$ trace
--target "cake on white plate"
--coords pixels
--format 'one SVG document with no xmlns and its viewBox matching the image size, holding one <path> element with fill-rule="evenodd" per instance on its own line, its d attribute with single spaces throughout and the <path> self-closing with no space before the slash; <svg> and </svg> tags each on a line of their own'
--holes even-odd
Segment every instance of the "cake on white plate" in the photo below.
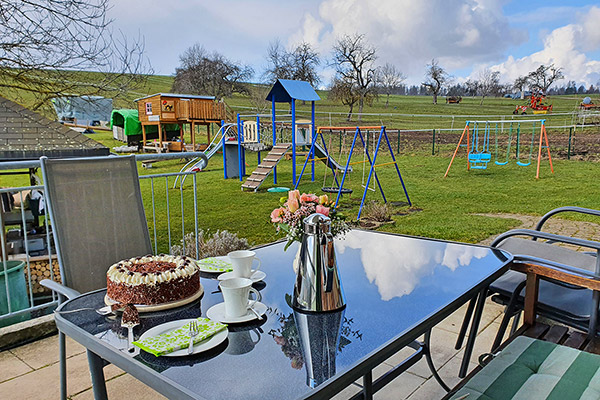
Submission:
<svg viewBox="0 0 600 400">
<path fill-rule="evenodd" d="M 122 304 L 155 305 L 186 299 L 197 293 L 200 289 L 200 282 L 199 271 L 194 260 L 184 256 L 161 255 L 153 256 L 148 255 L 121 261 L 112 265 L 107 272 L 107 295 L 111 300 Z"/>
</svg>

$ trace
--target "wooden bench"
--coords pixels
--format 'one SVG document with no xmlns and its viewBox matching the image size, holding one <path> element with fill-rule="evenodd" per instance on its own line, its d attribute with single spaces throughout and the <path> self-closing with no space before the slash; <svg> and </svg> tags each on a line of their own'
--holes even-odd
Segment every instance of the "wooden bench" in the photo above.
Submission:
<svg viewBox="0 0 600 400">
<path fill-rule="evenodd" d="M 567 400 L 572 399 L 600 399 L 600 342 L 595 335 L 574 330 L 558 325 L 550 326 L 536 321 L 536 306 L 540 279 L 551 279 L 576 285 L 596 291 L 600 290 L 600 279 L 589 271 L 563 270 L 555 267 L 543 266 L 522 262 L 515 262 L 511 268 L 527 274 L 524 315 L 524 325 L 494 353 L 480 357 L 481 366 L 477 368 L 455 387 L 444 399 L 460 400 L 465 399 L 471 400 L 478 399 L 484 400 L 526 399 L 530 400 L 547 399 Z"/>
</svg>

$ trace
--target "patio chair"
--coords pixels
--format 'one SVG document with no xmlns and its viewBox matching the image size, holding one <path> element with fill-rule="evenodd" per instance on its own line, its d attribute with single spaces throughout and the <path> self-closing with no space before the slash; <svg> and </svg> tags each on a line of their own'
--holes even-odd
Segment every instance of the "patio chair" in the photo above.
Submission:
<svg viewBox="0 0 600 400">
<path fill-rule="evenodd" d="M 104 157 L 84 159 L 40 159 L 51 224 L 53 228 L 57 254 L 63 284 L 49 280 L 44 280 L 40 283 L 58 294 L 60 302 L 86 292 L 106 287 L 106 270 L 114 263 L 124 259 L 153 253 L 141 195 L 136 163 L 134 156 L 120 157 Z M 66 376 L 65 335 L 59 331 L 61 399 L 66 399 Z M 97 365 L 87 354 L 91 369 L 102 369 L 105 365 Z M 105 391 L 104 385 L 93 385 L 100 388 Z"/>
<path fill-rule="evenodd" d="M 600 216 L 600 211 L 577 207 L 560 207 L 549 212 L 541 218 L 534 230 L 526 229 L 517 229 L 506 232 L 498 236 L 490 246 L 505 250 L 513 254 L 515 262 L 528 262 L 533 264 L 551 266 L 567 270 L 572 267 L 600 274 L 600 258 L 595 256 L 600 249 L 600 242 L 553 234 L 541 231 L 544 224 L 549 218 L 559 213 L 570 212 Z M 597 331 L 597 317 L 600 298 L 599 294 L 593 295 L 591 290 L 546 278 L 540 284 L 539 304 L 537 311 L 539 315 L 573 327 L 587 331 L 591 336 Z M 511 333 L 513 333 L 518 325 L 520 314 L 524 306 L 523 290 L 526 283 L 526 275 L 512 269 L 490 285 L 488 294 L 492 295 L 493 301 L 506 306 L 505 313 L 491 350 L 498 347 L 512 318 L 514 319 Z M 469 322 L 473 312 L 475 299 L 469 306 L 455 348 L 460 349 Z M 558 246 L 559 243 L 567 244 L 589 248 L 595 252 L 583 252 L 571 250 L 563 246 Z M 459 376 L 464 377 L 466 370 L 465 362 Z M 518 238 L 518 236 L 526 236 L 531 239 Z M 481 317 L 476 314 L 474 318 Z"/>
<path fill-rule="evenodd" d="M 480 365 L 468 377 L 457 385 L 444 399 L 471 399 L 506 400 L 516 398 L 525 398 L 533 400 L 555 398 L 563 400 L 584 398 L 595 399 L 600 398 L 600 383 L 597 378 L 600 373 L 600 358 L 597 338 L 589 338 L 584 333 L 570 330 L 562 325 L 549 327 L 536 321 L 538 297 L 541 292 L 541 279 L 550 279 L 556 283 L 563 283 L 585 288 L 593 292 L 595 300 L 600 292 L 600 274 L 572 267 L 540 265 L 529 261 L 517 261 L 512 263 L 514 269 L 526 275 L 525 312 L 524 325 L 496 352 L 480 356 Z"/>
</svg>

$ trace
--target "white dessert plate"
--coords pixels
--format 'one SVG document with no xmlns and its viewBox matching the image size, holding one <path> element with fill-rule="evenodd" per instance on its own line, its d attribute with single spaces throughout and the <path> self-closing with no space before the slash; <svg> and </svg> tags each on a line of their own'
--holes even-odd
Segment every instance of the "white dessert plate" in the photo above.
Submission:
<svg viewBox="0 0 600 400">
<path fill-rule="evenodd" d="M 177 329 L 189 322 L 193 321 L 195 319 L 184 319 L 167 322 L 149 329 L 140 336 L 139 341 L 150 337 L 155 336 Z M 195 354 L 209 350 L 217 346 L 227 339 L 228 335 L 228 330 L 227 328 L 206 339 L 194 345 L 192 354 Z M 185 356 L 189 355 L 187 347 L 176 351 L 162 355 L 165 357 L 172 357 Z"/>
<path fill-rule="evenodd" d="M 258 318 L 256 316 L 251 310 L 248 310 L 247 314 L 243 316 L 239 317 L 227 317 L 225 314 L 225 302 L 216 304 L 207 310 L 206 315 L 209 319 L 223 323 L 242 323 L 252 321 Z M 264 315 L 267 310 L 267 306 L 260 302 L 256 302 L 253 307 L 260 315 Z"/>
<path fill-rule="evenodd" d="M 141 313 L 148 312 L 154 312 L 174 308 L 179 307 L 192 302 L 202 296 L 204 289 L 201 283 L 199 291 L 187 298 L 175 301 L 160 304 L 146 305 L 141 305 L 135 304 L 136 309 Z M 112 299 L 107 295 L 105 295 L 104 301 L 106 305 L 111 306 L 118 303 L 118 302 Z"/>
<path fill-rule="evenodd" d="M 201 272 L 214 273 L 219 273 L 228 272 L 232 270 L 232 266 L 229 257 L 225 256 L 219 256 L 215 257 L 210 257 L 196 261 Z"/>
<path fill-rule="evenodd" d="M 254 283 L 258 282 L 262 280 L 266 277 L 266 273 L 262 271 L 258 270 L 253 270 L 253 272 L 249 279 L 251 279 Z M 221 274 L 216 278 L 220 281 L 227 279 L 234 278 L 235 278 L 233 272 L 228 272 Z"/>
</svg>

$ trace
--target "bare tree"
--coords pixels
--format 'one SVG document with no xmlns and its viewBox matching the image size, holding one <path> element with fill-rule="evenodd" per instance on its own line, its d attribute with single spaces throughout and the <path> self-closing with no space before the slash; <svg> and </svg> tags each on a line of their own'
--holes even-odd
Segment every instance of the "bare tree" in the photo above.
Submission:
<svg viewBox="0 0 600 400">
<path fill-rule="evenodd" d="M 433 58 L 431 64 L 427 64 L 426 76 L 426 80 L 422 83 L 428 90 L 433 96 L 433 104 L 437 104 L 437 98 L 442 89 L 445 84 L 449 81 L 450 77 L 442 67 L 440 67 L 438 61 Z"/>
<path fill-rule="evenodd" d="M 478 73 L 479 79 L 479 91 L 482 97 L 480 103 L 481 106 L 486 96 L 497 96 L 500 92 L 502 90 L 500 82 L 500 71 L 493 71 L 489 69 L 484 69 Z"/>
<path fill-rule="evenodd" d="M 347 117 L 347 121 L 351 121 L 354 105 L 360 100 L 360 96 L 357 90 L 353 89 L 353 83 L 348 80 L 345 80 L 341 78 L 335 78 L 331 84 L 328 98 L 334 101 L 340 101 L 344 105 L 349 106 L 349 111 Z"/>
<path fill-rule="evenodd" d="M 465 88 L 466 94 L 470 95 L 474 98 L 476 96 L 479 90 L 479 81 L 475 80 L 470 80 L 470 79 L 465 82 Z"/>
<path fill-rule="evenodd" d="M 143 39 L 129 40 L 122 34 L 116 37 L 111 28 L 111 21 L 106 15 L 109 8 L 109 0 L 1 0 L 0 5 L 0 84 L 4 94 L 19 100 L 35 110 L 48 103 L 49 98 L 66 93 L 85 95 L 99 95 L 115 98 L 126 93 L 133 88 L 145 82 L 145 74 L 151 73 L 151 67 L 143 55 L 144 49 Z M 85 75 L 78 71 L 94 71 L 98 73 Z"/>
<path fill-rule="evenodd" d="M 520 91 L 520 98 L 524 100 L 524 90 L 528 83 L 528 77 L 526 76 L 519 76 L 521 77 L 517 77 L 513 83 L 513 88 L 519 91 Z"/>
<path fill-rule="evenodd" d="M 320 63 L 320 59 L 318 53 L 314 50 L 310 44 L 306 42 L 303 42 L 297 46 L 291 54 L 293 70 L 293 79 L 301 80 L 309 82 L 314 87 L 319 84 L 320 80 L 317 69 Z"/>
<path fill-rule="evenodd" d="M 359 111 L 359 120 L 361 119 L 364 105 L 368 98 L 376 95 L 375 88 L 376 70 L 374 63 L 377 57 L 375 48 L 366 42 L 364 35 L 357 34 L 352 36 L 345 35 L 338 39 L 333 48 L 333 61 L 332 63 L 336 70 L 336 74 L 338 78 L 347 84 L 351 83 L 350 88 L 355 91 L 358 97 Z"/>
<path fill-rule="evenodd" d="M 278 79 L 293 79 L 293 72 L 292 60 L 289 53 L 281 43 L 279 39 L 276 39 L 270 43 L 267 49 L 267 61 L 269 65 L 263 75 L 264 82 L 273 83 Z"/>
<path fill-rule="evenodd" d="M 407 77 L 398 70 L 397 70 L 395 66 L 389 63 L 387 63 L 383 66 L 377 69 L 377 85 L 381 92 L 386 95 L 386 102 L 385 106 L 388 107 L 389 103 L 389 97 L 391 93 L 399 87 L 406 78 Z"/>
<path fill-rule="evenodd" d="M 252 103 L 253 108 L 258 114 L 262 114 L 268 111 L 271 107 L 271 103 L 265 100 L 268 94 L 270 88 L 266 86 L 259 84 L 248 85 L 249 98 L 251 105 Z"/>
<path fill-rule="evenodd" d="M 547 66 L 542 64 L 535 70 L 529 73 L 527 76 L 528 83 L 531 89 L 540 91 L 545 94 L 550 86 L 556 81 L 564 78 L 564 74 L 562 72 L 562 68 L 558 68 L 551 64 Z"/>
<path fill-rule="evenodd" d="M 233 93 L 248 93 L 245 81 L 249 79 L 253 74 L 252 68 L 229 60 L 222 55 L 216 52 L 209 54 L 200 44 L 195 44 L 186 50 L 180 57 L 181 66 L 177 68 L 172 90 L 178 92 L 184 92 L 194 94 L 212 95 L 220 99 Z"/>
<path fill-rule="evenodd" d="M 276 40 L 270 43 L 267 52 L 267 60 L 269 65 L 263 75 L 266 82 L 273 83 L 278 79 L 293 79 L 307 81 L 313 86 L 320 84 L 320 79 L 316 69 L 320 63 L 320 59 L 318 54 L 309 43 L 303 42 L 296 46 L 293 51 L 287 51 L 278 39 Z"/>
</svg>

